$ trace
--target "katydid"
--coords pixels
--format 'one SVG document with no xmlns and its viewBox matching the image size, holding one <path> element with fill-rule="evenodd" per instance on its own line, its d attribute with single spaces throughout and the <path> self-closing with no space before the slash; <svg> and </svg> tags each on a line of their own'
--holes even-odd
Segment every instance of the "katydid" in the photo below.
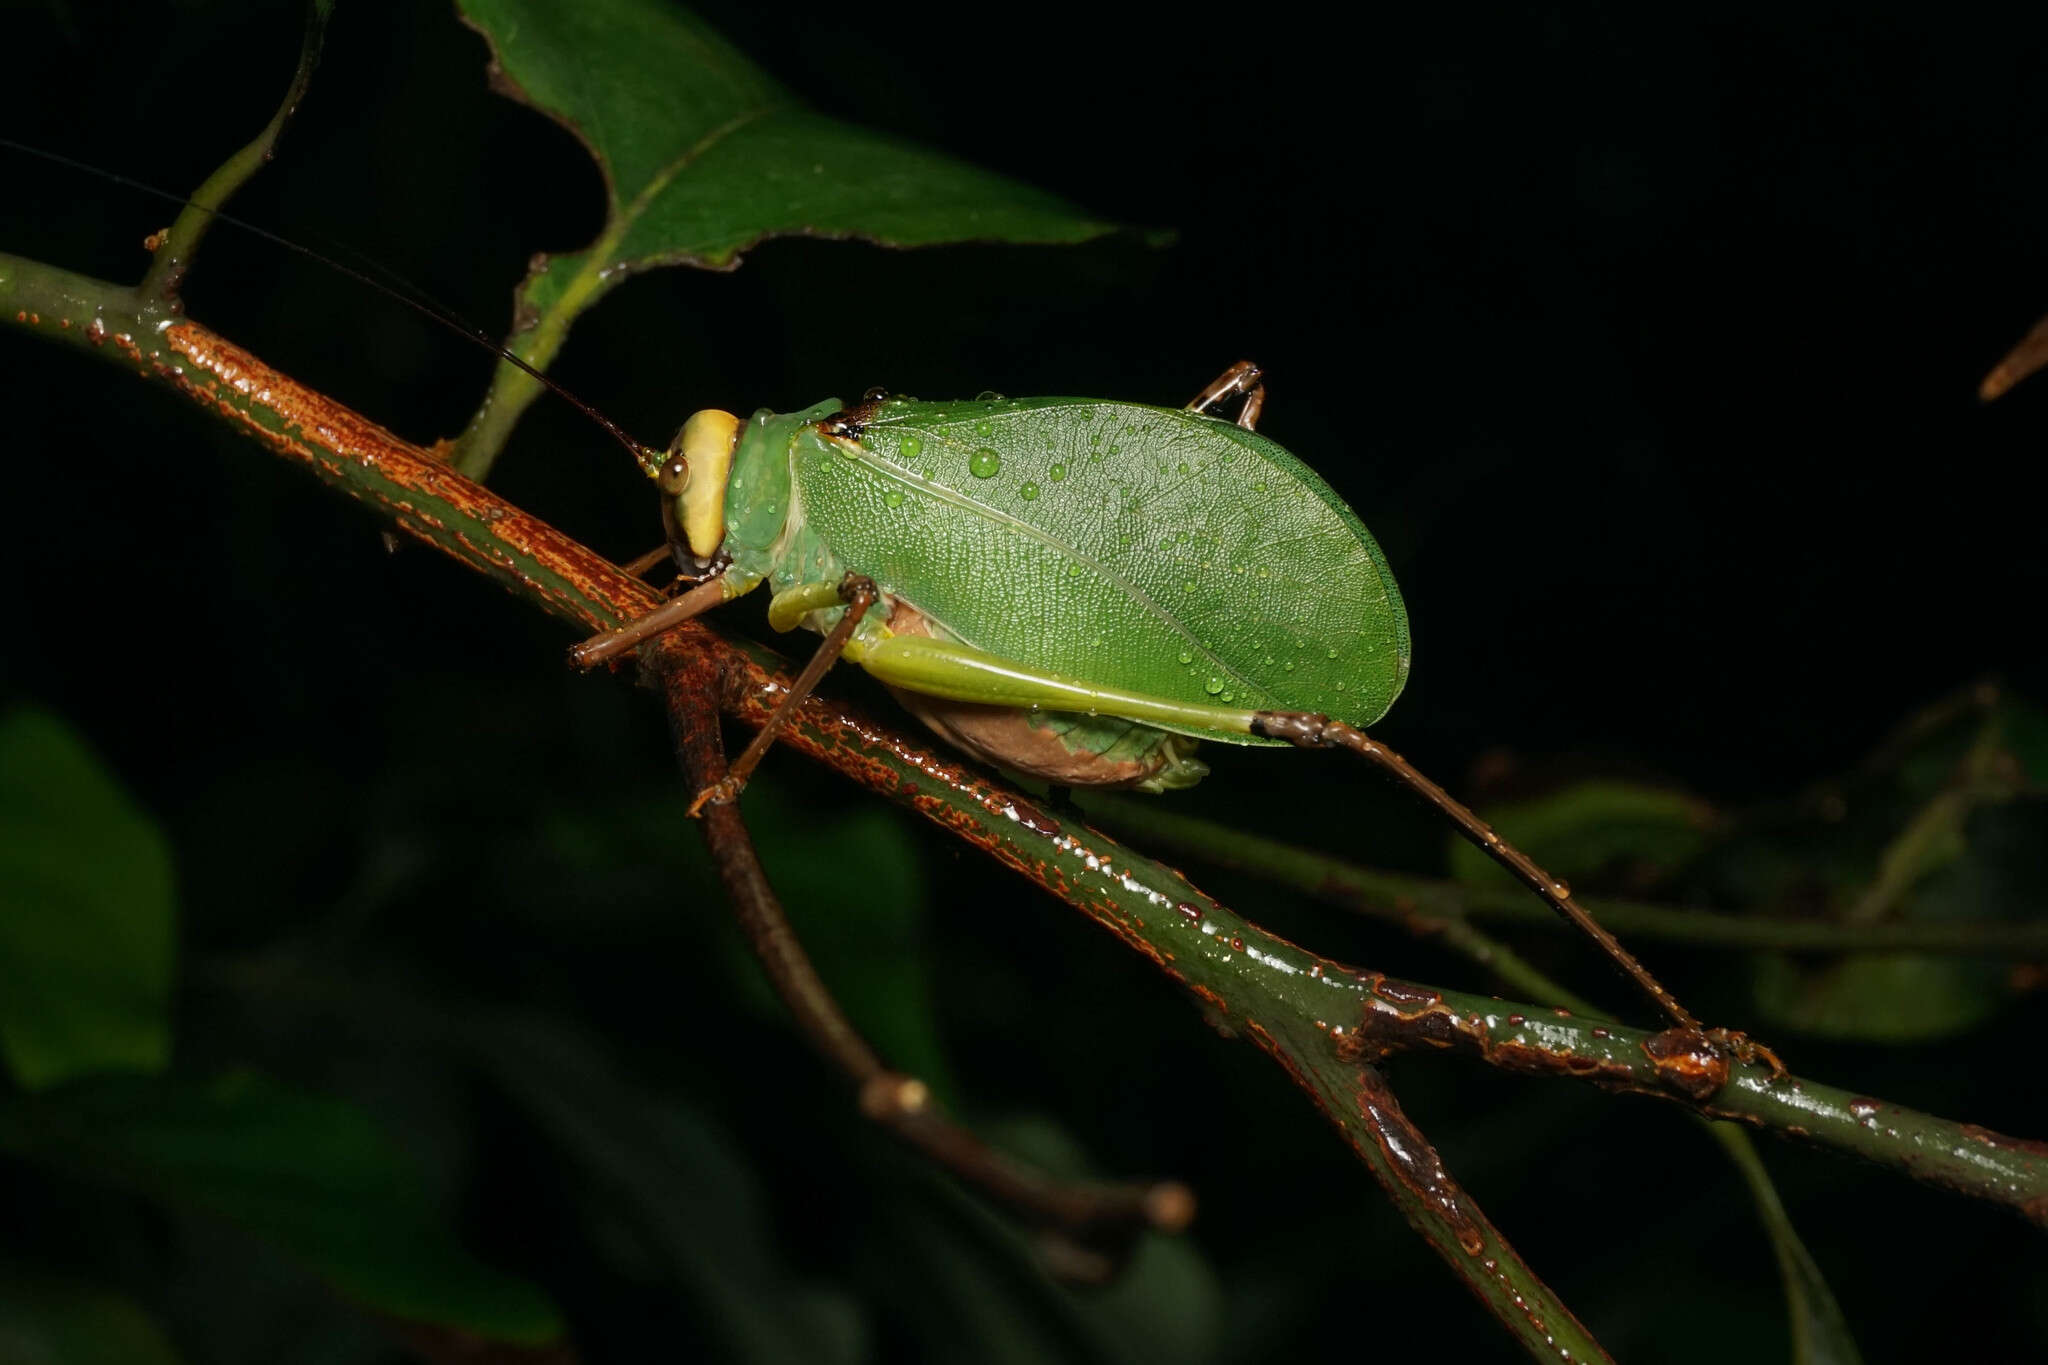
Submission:
<svg viewBox="0 0 2048 1365">
<path fill-rule="evenodd" d="M 567 400 L 626 448 L 660 489 L 665 551 L 694 585 L 644 617 L 575 646 L 571 661 L 590 668 L 729 600 L 768 586 L 770 625 L 822 632 L 827 638 L 751 744 L 690 808 L 735 800 L 772 740 L 831 664 L 842 657 L 872 673 L 941 738 L 990 763 L 1061 786 L 1128 787 L 1156 793 L 1195 784 L 1206 774 L 1198 742 L 1349 748 L 1408 787 L 1584 934 L 1681 1029 L 1783 1070 L 1769 1048 L 1699 1022 L 1553 878 L 1412 765 L 1364 733 L 1399 696 L 1410 662 L 1406 612 L 1384 556 L 1361 520 L 1309 466 L 1255 430 L 1266 399 L 1260 367 L 1241 360 L 1179 409 L 1076 397 L 927 402 L 871 391 L 857 406 L 830 399 L 794 413 L 698 411 L 664 451 L 641 444 L 608 417 L 457 316 L 216 208 L 211 214 L 379 290 L 499 356 Z M 190 200 L 56 154 L 1 138 L 2 144 L 183 204 Z M 1234 422 L 1212 411 L 1236 399 Z"/>
<path fill-rule="evenodd" d="M 1121 786 L 1156 792 L 1192 785 L 1208 771 L 1194 753 L 1196 742 L 1349 748 L 1396 776 L 1596 943 L 1681 1030 L 1701 1032 L 1697 1020 L 1553 879 L 1412 766 L 1364 733 L 1397 699 L 1411 662 L 1406 613 L 1383 553 L 1359 518 L 1312 469 L 1255 430 L 1265 397 L 1260 368 L 1239 361 L 1181 410 L 1079 397 L 926 402 L 874 392 L 852 407 L 831 399 L 793 414 L 697 412 L 665 451 L 635 451 L 660 491 L 670 554 L 695 585 L 659 609 L 575 647 L 571 660 L 588 668 L 730 600 L 767 586 L 772 627 L 815 629 L 827 638 L 751 744 L 691 808 L 736 799 L 761 755 L 826 668 L 841 657 L 870 672 L 941 737 L 998 766 L 1067 786 Z M 1737 1034 L 1710 1032 L 1744 1055 L 1770 1056 Z M 1234 398 L 1242 401 L 1234 423 L 1211 411 Z"/>
</svg>

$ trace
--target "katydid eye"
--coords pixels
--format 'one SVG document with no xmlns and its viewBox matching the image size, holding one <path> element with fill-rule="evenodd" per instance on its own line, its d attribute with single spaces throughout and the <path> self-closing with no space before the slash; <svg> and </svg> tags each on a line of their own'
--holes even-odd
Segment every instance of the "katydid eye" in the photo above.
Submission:
<svg viewBox="0 0 2048 1365">
<path fill-rule="evenodd" d="M 662 466 L 656 478 L 657 486 L 662 494 L 671 497 L 680 497 L 689 481 L 689 467 L 684 457 L 680 454 L 671 456 Z"/>
</svg>

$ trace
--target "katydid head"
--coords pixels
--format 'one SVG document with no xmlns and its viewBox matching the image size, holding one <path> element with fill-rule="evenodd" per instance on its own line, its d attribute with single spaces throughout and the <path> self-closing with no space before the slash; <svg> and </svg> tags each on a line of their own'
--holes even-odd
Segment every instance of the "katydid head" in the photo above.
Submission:
<svg viewBox="0 0 2048 1365">
<path fill-rule="evenodd" d="M 695 412 L 678 432 L 662 462 L 650 471 L 663 497 L 672 500 L 674 526 L 679 527 L 690 553 L 702 562 L 716 555 L 725 537 L 725 501 L 732 460 L 741 425 L 738 417 L 720 410 L 708 409 Z"/>
</svg>

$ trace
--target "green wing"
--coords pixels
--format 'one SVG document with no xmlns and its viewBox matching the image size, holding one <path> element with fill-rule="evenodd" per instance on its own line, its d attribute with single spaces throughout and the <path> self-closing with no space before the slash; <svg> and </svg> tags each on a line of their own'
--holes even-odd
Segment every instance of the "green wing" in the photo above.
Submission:
<svg viewBox="0 0 2048 1365">
<path fill-rule="evenodd" d="M 1405 612 L 1382 553 L 1357 517 L 1315 473 L 1273 442 L 1223 421 L 1179 410 L 1093 400 L 1054 398 L 947 404 L 899 400 L 872 404 L 836 419 L 852 436 L 834 439 L 806 426 L 791 447 L 803 522 L 841 564 L 869 575 L 972 646 L 1066 675 L 1187 701 L 1321 711 L 1362 726 L 1383 716 L 1405 681 L 1410 651 Z"/>
</svg>

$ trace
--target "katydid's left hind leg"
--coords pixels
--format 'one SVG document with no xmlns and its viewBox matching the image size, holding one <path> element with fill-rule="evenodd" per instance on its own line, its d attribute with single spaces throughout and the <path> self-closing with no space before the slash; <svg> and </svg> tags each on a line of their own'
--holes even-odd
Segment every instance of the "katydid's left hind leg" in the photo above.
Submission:
<svg viewBox="0 0 2048 1365">
<path fill-rule="evenodd" d="M 754 768 L 802 702 L 844 650 L 848 641 L 880 594 L 873 580 L 850 572 L 836 586 L 835 595 L 847 608 L 752 740 L 719 781 L 699 792 L 687 812 L 695 817 L 708 802 L 727 803 L 737 800 Z M 813 592 L 823 585 L 804 585 L 778 597 L 776 606 L 771 606 L 771 622 L 786 598 Z"/>
<path fill-rule="evenodd" d="M 1573 900 L 1568 885 L 1552 877 L 1401 756 L 1355 728 L 1316 713 L 1264 711 L 1255 714 L 1250 728 L 1252 734 L 1283 740 L 1305 748 L 1344 747 L 1374 763 L 1437 809 L 1466 838 L 1527 886 L 1590 940 L 1659 1007 L 1678 1029 L 1708 1039 L 1713 1038 L 1661 983 L 1601 925 Z M 1723 1033 L 1720 1037 L 1731 1044 L 1739 1035 Z M 1750 1056 L 1768 1055 L 1766 1050 L 1755 1050 Z"/>
</svg>

